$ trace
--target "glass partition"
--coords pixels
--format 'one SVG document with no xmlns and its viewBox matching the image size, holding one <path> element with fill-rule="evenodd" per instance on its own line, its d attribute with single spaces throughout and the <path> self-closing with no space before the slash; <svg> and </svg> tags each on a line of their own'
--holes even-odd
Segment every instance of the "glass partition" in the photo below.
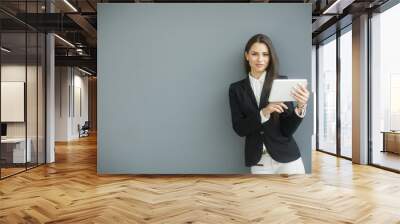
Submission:
<svg viewBox="0 0 400 224">
<path fill-rule="evenodd" d="M 0 60 L 0 88 L 1 92 L 0 103 L 1 138 L 0 151 L 0 177 L 1 179 L 37 166 L 37 165 L 45 163 L 45 71 L 45 64 L 46 56 L 45 47 L 46 43 L 45 34 L 33 27 L 13 17 L 12 14 L 6 14 L 0 11 L 0 45 L 1 49 Z M 10 9 L 14 9 L 16 14 L 19 16 L 26 12 L 31 13 L 44 13 L 44 1 L 1 1 L 0 6 Z"/>
<path fill-rule="evenodd" d="M 340 39 L 340 144 L 340 154 L 345 157 L 352 158 L 352 33 L 351 26 L 349 26 L 343 30 Z"/>
<path fill-rule="evenodd" d="M 39 32 L 38 37 L 38 63 L 37 67 L 38 71 L 37 82 L 38 97 L 37 98 L 38 104 L 37 109 L 38 107 L 37 116 L 38 114 L 37 121 L 37 125 L 38 131 L 37 138 L 38 156 L 37 161 L 39 165 L 45 163 L 45 157 L 46 159 L 45 150 L 45 99 L 45 95 L 46 91 L 45 90 L 46 86 L 45 81 L 46 81 L 45 76 L 46 55 L 45 48 L 46 43 L 45 34 Z"/>
<path fill-rule="evenodd" d="M 37 67 L 38 59 L 38 51 L 37 46 L 38 36 L 36 32 L 28 32 L 27 35 L 27 83 L 26 81 L 27 89 L 27 97 L 26 101 L 27 105 L 26 109 L 27 111 L 27 139 L 26 139 L 28 146 L 27 150 L 31 151 L 30 152 L 30 159 L 27 164 L 28 169 L 37 165 L 38 155 L 37 151 L 38 149 L 37 139 L 38 125 L 37 126 L 38 118 L 38 101 L 37 103 L 38 93 L 37 83 L 38 77 L 38 65 Z"/>
<path fill-rule="evenodd" d="M 318 149 L 324 151 L 336 154 L 336 34 L 319 45 L 318 52 L 318 100 L 318 145 Z"/>
<path fill-rule="evenodd" d="M 27 151 L 26 138 L 26 107 L 25 103 L 26 95 L 26 77 L 27 73 L 26 58 L 26 32 L 12 33 L 3 33 L 1 35 L 1 44 L 2 48 L 1 57 L 1 108 L 0 106 L 1 114 L 2 133 L 1 146 L 1 175 L 4 177 L 26 170 L 26 162 L 31 162 L 31 152 L 29 146 Z"/>
</svg>

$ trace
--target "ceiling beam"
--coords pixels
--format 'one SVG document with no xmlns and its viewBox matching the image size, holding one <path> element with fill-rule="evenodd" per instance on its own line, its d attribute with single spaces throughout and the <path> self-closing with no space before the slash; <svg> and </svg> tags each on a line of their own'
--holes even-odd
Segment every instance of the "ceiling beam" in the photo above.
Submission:
<svg viewBox="0 0 400 224">
<path fill-rule="evenodd" d="M 88 21 L 88 20 L 81 15 L 79 14 L 74 14 L 76 13 L 66 15 L 78 25 L 82 28 L 82 29 L 90 38 L 87 39 L 91 46 L 96 46 L 97 38 L 97 31 Z"/>
<path fill-rule="evenodd" d="M 80 66 L 87 67 L 94 71 L 96 71 L 97 65 L 96 58 L 95 58 L 88 56 L 55 56 L 55 65 L 58 66 Z"/>
</svg>

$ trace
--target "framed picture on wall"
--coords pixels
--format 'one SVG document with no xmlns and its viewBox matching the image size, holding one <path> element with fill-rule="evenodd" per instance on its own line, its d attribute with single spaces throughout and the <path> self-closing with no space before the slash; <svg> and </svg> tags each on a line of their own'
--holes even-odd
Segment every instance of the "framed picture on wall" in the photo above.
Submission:
<svg viewBox="0 0 400 224">
<path fill-rule="evenodd" d="M 25 82 L 1 82 L 1 122 L 24 122 L 24 110 L 25 90 Z"/>
</svg>

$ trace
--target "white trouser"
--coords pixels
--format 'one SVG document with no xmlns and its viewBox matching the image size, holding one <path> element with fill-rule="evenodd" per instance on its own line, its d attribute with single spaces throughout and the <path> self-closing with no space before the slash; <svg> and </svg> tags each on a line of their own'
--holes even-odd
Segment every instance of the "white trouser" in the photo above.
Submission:
<svg viewBox="0 0 400 224">
<path fill-rule="evenodd" d="M 294 161 L 286 163 L 281 163 L 277 161 L 274 160 L 268 153 L 269 152 L 265 152 L 258 163 L 258 165 L 252 166 L 251 167 L 251 173 L 254 174 L 305 174 L 304 164 L 303 164 L 301 156 L 299 159 L 298 159 Z"/>
</svg>

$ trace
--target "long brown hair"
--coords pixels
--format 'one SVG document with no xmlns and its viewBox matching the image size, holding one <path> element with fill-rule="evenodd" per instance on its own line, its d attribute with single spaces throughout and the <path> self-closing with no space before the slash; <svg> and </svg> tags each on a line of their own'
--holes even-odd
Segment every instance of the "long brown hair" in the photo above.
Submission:
<svg viewBox="0 0 400 224">
<path fill-rule="evenodd" d="M 269 63 L 266 70 L 267 74 L 266 79 L 264 83 L 264 85 L 266 88 L 268 96 L 271 89 L 273 80 L 277 78 L 279 75 L 279 64 L 277 55 L 270 38 L 264 34 L 257 34 L 255 35 L 249 39 L 245 47 L 245 53 L 247 53 L 248 54 L 250 49 L 254 43 L 262 43 L 266 45 L 269 51 L 270 59 L 269 58 Z M 247 62 L 246 58 L 244 54 L 244 61 L 246 72 L 246 76 L 251 70 L 251 68 L 248 61 Z"/>
</svg>

